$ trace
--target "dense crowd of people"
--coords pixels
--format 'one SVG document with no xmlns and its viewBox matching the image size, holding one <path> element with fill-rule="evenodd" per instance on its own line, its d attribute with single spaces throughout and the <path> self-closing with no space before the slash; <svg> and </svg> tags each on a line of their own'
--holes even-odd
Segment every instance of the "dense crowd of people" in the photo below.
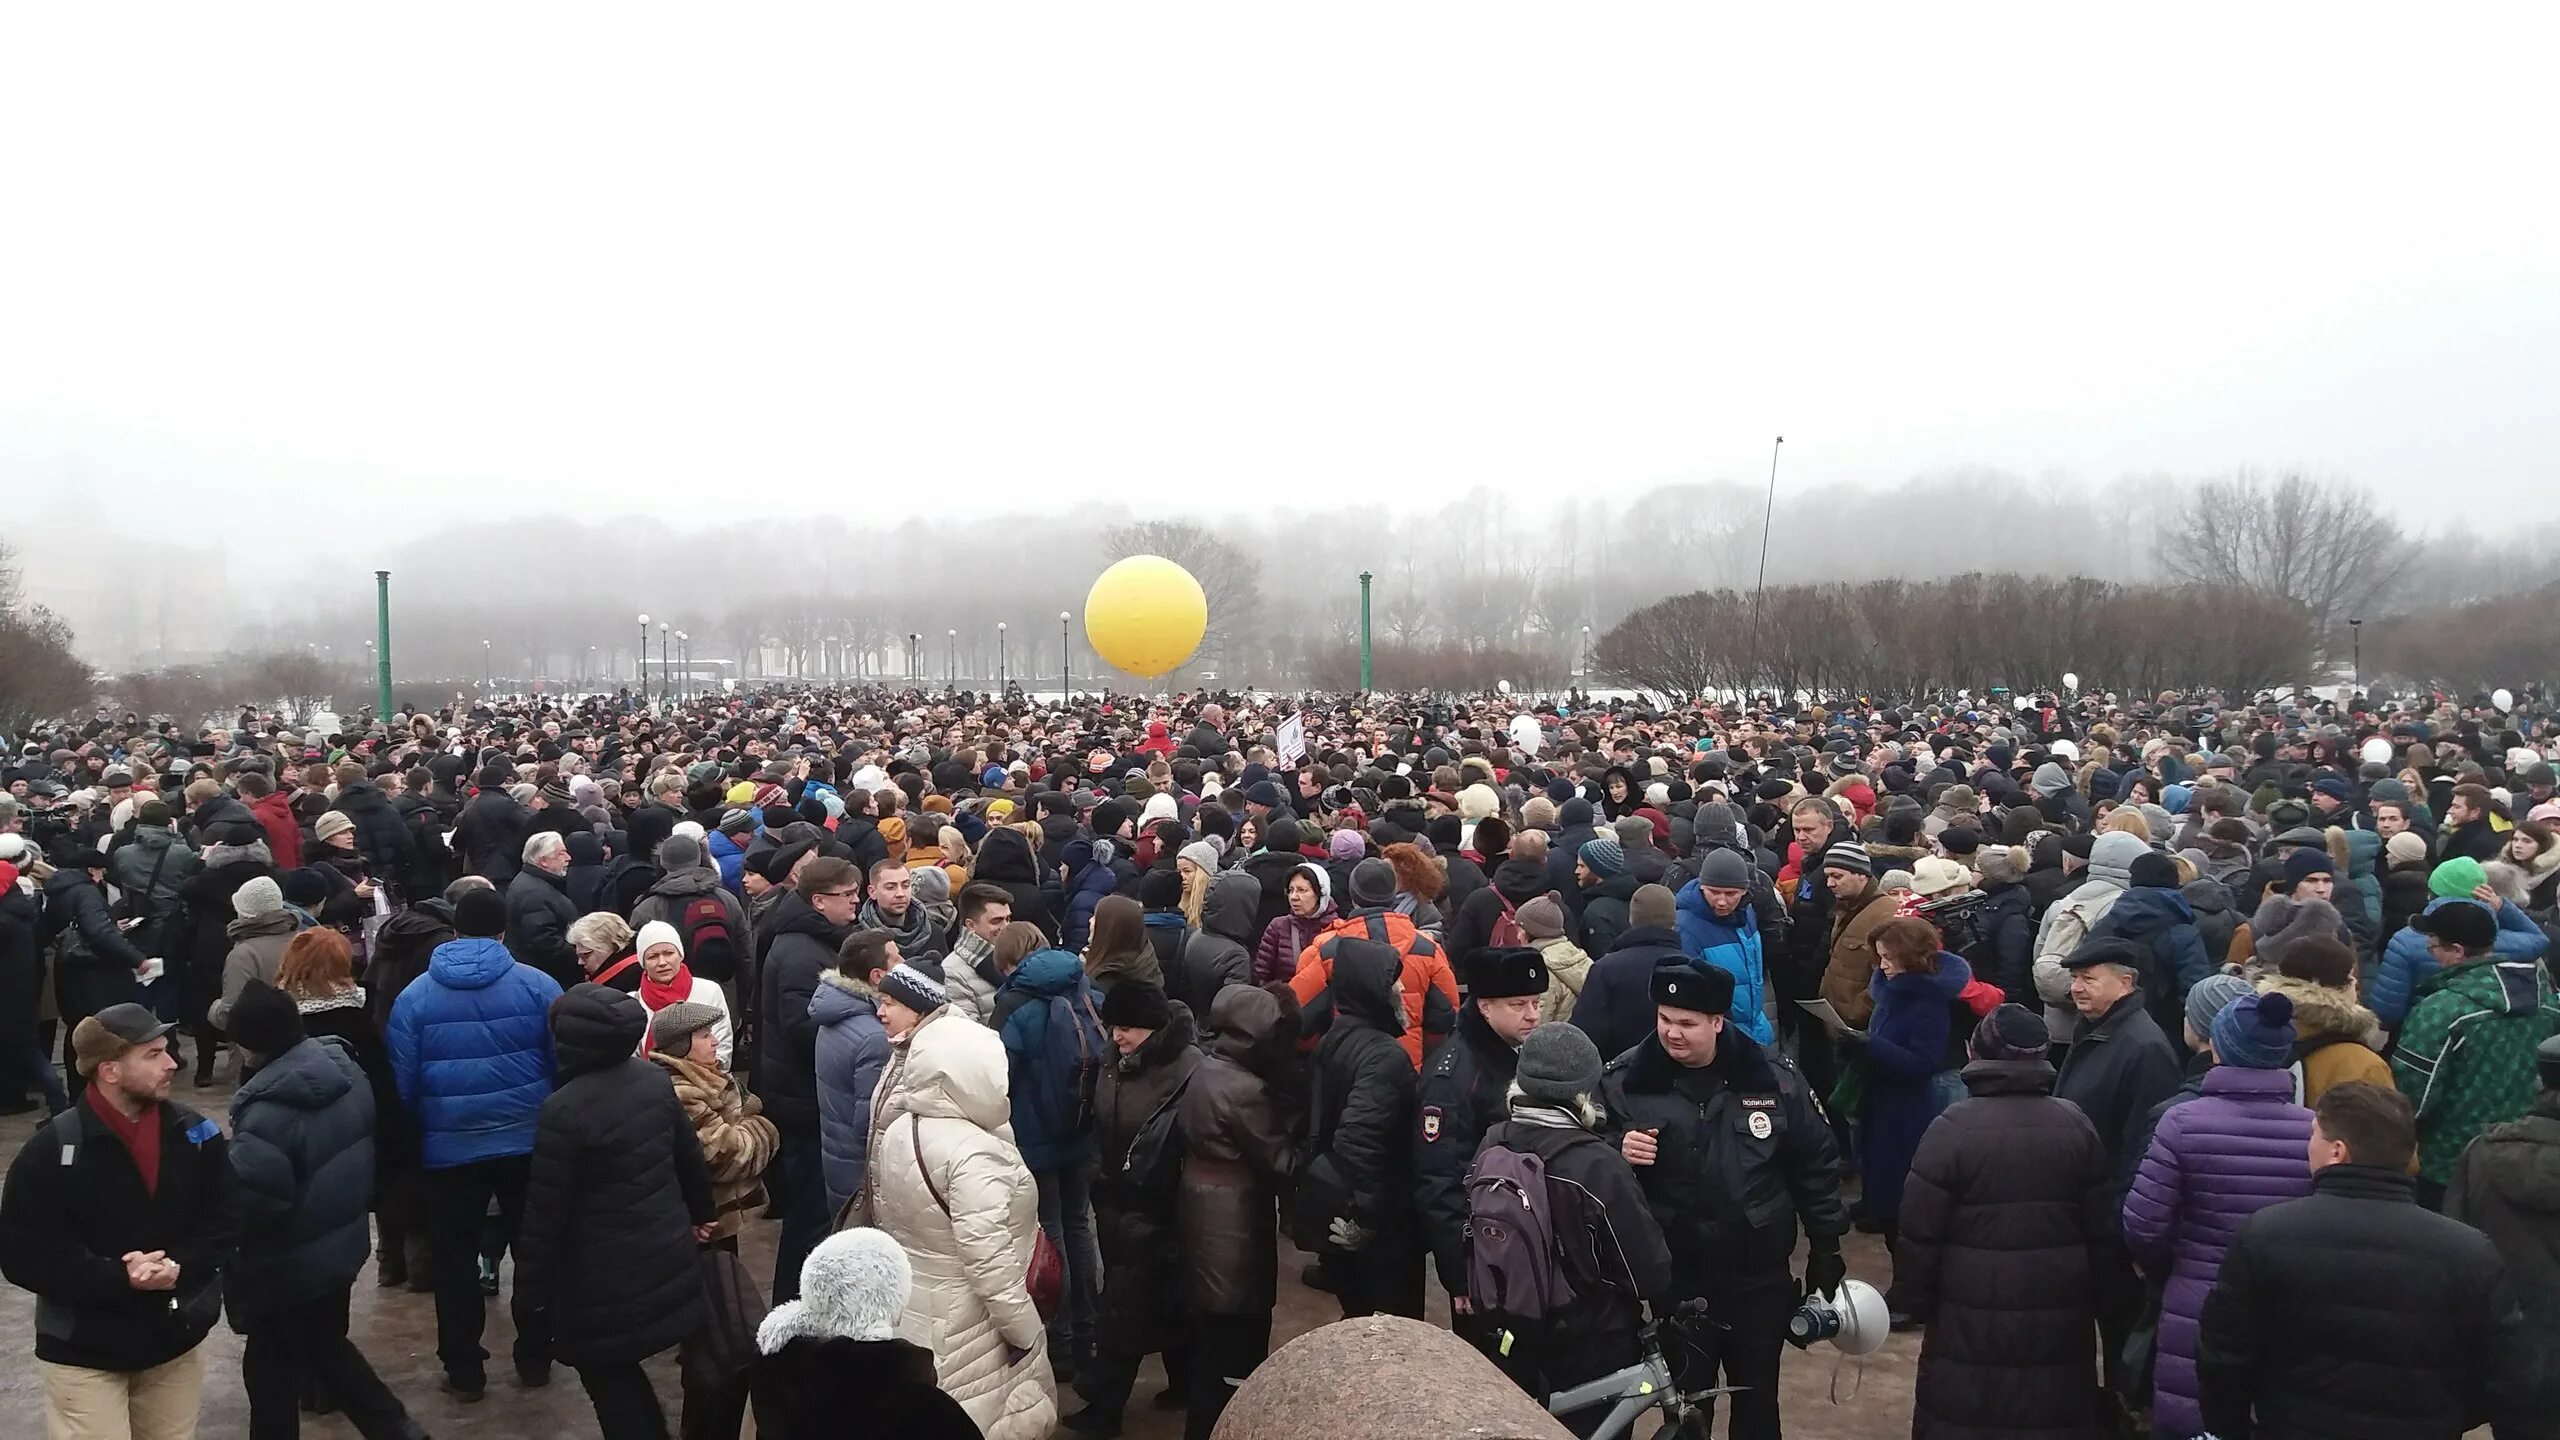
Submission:
<svg viewBox="0 0 2560 1440">
<path fill-rule="evenodd" d="M 1722 1385 L 1733 1436 L 1778 1436 L 1782 1354 L 1807 1298 L 1843 1296 L 1852 1229 L 1884 1237 L 1891 1326 L 1921 1333 L 1911 1433 L 1924 1437 L 2560 1435 L 2560 1002 L 2546 961 L 2560 892 L 2560 725 L 2477 698 L 2103 696 L 1651 706 L 1428 696 L 1027 700 L 1023 696 L 780 688 L 687 700 L 528 697 L 309 731 L 252 710 L 212 727 L 107 714 L 21 738 L 0 804 L 0 1111 L 48 1110 L 0 1191 L 0 1274 L 37 1297 L 36 1354 L 53 1437 L 192 1435 L 212 1325 L 238 1329 L 252 1436 L 293 1436 L 306 1407 L 338 1408 L 371 1440 L 424 1433 L 347 1333 L 360 1272 L 431 1305 L 447 1392 L 487 1396 L 486 1307 L 505 1289 L 516 1385 L 573 1370 L 609 1440 L 670 1433 L 643 1361 L 678 1352 L 685 1437 L 865 1435 L 1018 1439 L 1118 1434 L 1150 1354 L 1197 1440 L 1268 1352 L 1284 1285 L 1327 1290 L 1345 1315 L 1422 1316 L 1435 1279 L 1457 1332 L 1539 1400 L 1641 1361 L 1654 1317 L 1708 1303 L 1670 1358 L 1683 1391 Z M 773 1226 L 774 1270 L 749 1274 L 738 1239 Z M 179 1098 L 230 1077 L 227 1126 Z"/>
</svg>

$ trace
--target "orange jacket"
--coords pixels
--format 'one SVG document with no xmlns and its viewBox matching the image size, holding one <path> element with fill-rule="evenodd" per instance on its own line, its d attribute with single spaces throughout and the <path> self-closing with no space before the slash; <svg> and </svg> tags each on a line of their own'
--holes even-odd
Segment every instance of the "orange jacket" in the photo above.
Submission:
<svg viewBox="0 0 2560 1440">
<path fill-rule="evenodd" d="M 1372 911 L 1347 916 L 1330 926 L 1302 951 L 1291 985 L 1302 1010 L 1310 1011 L 1310 1033 L 1317 1033 L 1330 1019 L 1330 1004 L 1316 1004 L 1330 982 L 1332 964 L 1325 947 L 1336 938 L 1380 939 L 1401 955 L 1400 981 L 1405 1003 L 1406 1027 L 1400 1041 L 1418 1071 L 1429 1039 L 1450 1033 L 1455 1026 L 1458 986 L 1445 953 L 1431 936 L 1418 930 L 1408 917 L 1397 913 Z"/>
</svg>

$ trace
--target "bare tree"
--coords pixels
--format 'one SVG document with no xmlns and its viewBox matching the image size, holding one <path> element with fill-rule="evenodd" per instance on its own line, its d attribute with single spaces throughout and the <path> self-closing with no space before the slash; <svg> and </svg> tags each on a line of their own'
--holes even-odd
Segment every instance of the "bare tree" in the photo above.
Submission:
<svg viewBox="0 0 2560 1440">
<path fill-rule="evenodd" d="M 2319 629 L 2325 649 L 2337 624 L 2389 600 L 2412 563 L 2416 550 L 2367 492 L 2343 480 L 2289 472 L 2273 478 L 2248 470 L 2200 485 L 2187 509 L 2163 523 L 2155 551 L 2162 571 L 2172 579 L 2208 586 L 2252 588 L 2280 596 L 2303 606 Z"/>
</svg>

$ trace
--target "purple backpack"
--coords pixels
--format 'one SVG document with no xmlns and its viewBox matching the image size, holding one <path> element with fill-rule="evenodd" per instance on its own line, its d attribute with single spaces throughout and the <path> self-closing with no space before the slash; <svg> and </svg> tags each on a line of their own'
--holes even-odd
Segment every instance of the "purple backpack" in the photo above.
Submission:
<svg viewBox="0 0 2560 1440">
<path fill-rule="evenodd" d="M 1467 1179 L 1468 1299 L 1476 1312 L 1524 1322 L 1541 1322 L 1575 1298 L 1563 1268 L 1554 1205 L 1540 1156 L 1497 1144 L 1484 1149 L 1477 1157 Z"/>
</svg>

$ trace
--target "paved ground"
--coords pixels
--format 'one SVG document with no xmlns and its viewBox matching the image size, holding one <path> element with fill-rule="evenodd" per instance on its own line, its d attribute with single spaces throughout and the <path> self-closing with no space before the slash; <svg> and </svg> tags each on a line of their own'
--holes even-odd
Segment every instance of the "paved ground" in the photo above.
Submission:
<svg viewBox="0 0 2560 1440">
<path fill-rule="evenodd" d="M 387 1382 L 433 1435 L 491 1440 L 559 1440 L 596 1434 L 594 1416 L 572 1372 L 562 1368 L 543 1390 L 519 1389 L 505 1360 L 513 1332 L 503 1299 L 489 1303 L 486 1347 L 494 1357 L 488 1398 L 476 1405 L 459 1405 L 439 1391 L 431 1297 L 374 1287 L 369 1269 L 354 1291 L 352 1334 Z M 1884 1440 L 1907 1435 L 1917 1336 L 1896 1336 L 1878 1356 L 1841 1363 L 1829 1349 L 1788 1353 L 1783 1379 L 1788 1433 L 1800 1440 Z M 0 1440 L 33 1440 L 43 1434 L 41 1394 L 32 1357 L 32 1296 L 0 1288 Z M 246 1431 L 246 1403 L 239 1382 L 239 1339 L 222 1325 L 209 1338 L 208 1378 L 201 1433 L 208 1437 L 238 1436 Z M 1295 1284 L 1300 1256 L 1284 1254 L 1282 1300 L 1275 1319 L 1275 1344 L 1340 1317 L 1333 1297 Z M 1151 1359 L 1142 1372 L 1125 1431 L 1130 1440 L 1174 1440 L 1180 1433 L 1180 1414 L 1147 1409 L 1146 1398 L 1164 1387 L 1160 1365 Z M 1879 1242 L 1856 1235 L 1848 1248 L 1852 1274 L 1882 1284 L 1888 1272 Z M 749 1268 L 761 1278 L 771 1275 L 772 1226 L 759 1223 L 745 1237 Z M 0 1120 L 0 1155 L 14 1156 L 33 1129 L 32 1116 Z M 225 1114 L 228 1090 L 192 1091 L 182 1077 L 177 1098 L 219 1116 Z M 672 1426 L 679 1400 L 671 1355 L 652 1367 Z M 334 1440 L 356 1434 L 343 1418 L 305 1417 L 304 1435 Z M 1435 1285 L 1431 1319 L 1446 1323 L 1445 1305 Z M 1079 1403 L 1070 1394 L 1062 1408 L 1071 1412 Z"/>
</svg>

